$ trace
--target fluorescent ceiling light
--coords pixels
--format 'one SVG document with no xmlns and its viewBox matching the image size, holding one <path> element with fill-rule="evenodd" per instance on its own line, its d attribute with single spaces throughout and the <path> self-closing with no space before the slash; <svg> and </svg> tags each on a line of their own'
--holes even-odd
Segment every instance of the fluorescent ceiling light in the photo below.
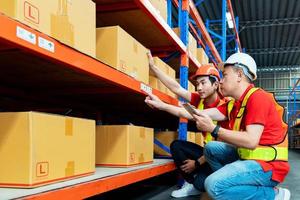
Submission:
<svg viewBox="0 0 300 200">
<path fill-rule="evenodd" d="M 232 19 L 230 12 L 226 12 L 226 17 L 227 21 L 231 21 Z"/>
<path fill-rule="evenodd" d="M 230 28 L 231 29 L 235 28 L 234 27 L 232 19 L 231 21 L 227 21 L 229 29 Z"/>
<path fill-rule="evenodd" d="M 231 12 L 226 12 L 226 17 L 228 25 L 229 28 L 232 29 L 233 29 L 234 25 L 233 24 L 232 17 L 230 13 Z"/>
</svg>

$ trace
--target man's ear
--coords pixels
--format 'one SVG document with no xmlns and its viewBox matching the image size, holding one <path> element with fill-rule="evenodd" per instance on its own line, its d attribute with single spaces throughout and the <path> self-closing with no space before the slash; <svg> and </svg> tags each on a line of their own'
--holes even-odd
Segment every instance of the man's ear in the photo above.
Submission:
<svg viewBox="0 0 300 200">
<path fill-rule="evenodd" d="M 218 90 L 219 84 L 218 80 L 217 82 L 216 80 L 213 84 L 213 85 L 216 90 Z"/>
<path fill-rule="evenodd" d="M 237 72 L 238 77 L 238 81 L 241 81 L 243 76 L 244 76 L 244 73 L 242 69 L 238 69 Z"/>
</svg>

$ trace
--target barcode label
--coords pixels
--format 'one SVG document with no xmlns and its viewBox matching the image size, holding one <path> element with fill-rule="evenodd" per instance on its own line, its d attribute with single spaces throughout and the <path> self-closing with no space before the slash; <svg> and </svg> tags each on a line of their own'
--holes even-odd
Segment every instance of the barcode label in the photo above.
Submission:
<svg viewBox="0 0 300 200">
<path fill-rule="evenodd" d="M 147 84 L 141 83 L 140 89 L 146 93 L 149 94 L 149 93 L 152 94 L 152 88 L 151 87 L 146 85 Z"/>
<path fill-rule="evenodd" d="M 38 37 L 38 46 L 53 53 L 54 53 L 55 49 L 55 47 L 54 43 L 48 40 L 41 37 Z"/>
<path fill-rule="evenodd" d="M 36 35 L 32 33 L 29 31 L 25 30 L 25 29 L 18 26 L 17 25 L 16 34 L 17 37 L 22 39 L 30 43 L 35 44 L 36 44 Z"/>
</svg>

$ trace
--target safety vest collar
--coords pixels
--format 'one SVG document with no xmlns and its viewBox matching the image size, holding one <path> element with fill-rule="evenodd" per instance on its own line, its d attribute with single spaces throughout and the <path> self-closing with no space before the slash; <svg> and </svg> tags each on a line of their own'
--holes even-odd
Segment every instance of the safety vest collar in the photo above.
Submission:
<svg viewBox="0 0 300 200">
<path fill-rule="evenodd" d="M 245 97 L 252 88 L 254 88 L 254 85 L 252 84 L 250 84 L 239 99 L 236 101 L 239 102 L 242 104 L 243 101 Z"/>
<path fill-rule="evenodd" d="M 201 99 L 198 106 L 198 109 L 202 110 L 204 109 L 217 107 L 219 105 L 220 101 L 220 99 L 218 95 L 214 102 L 208 105 L 209 104 L 206 104 L 204 99 Z"/>
</svg>

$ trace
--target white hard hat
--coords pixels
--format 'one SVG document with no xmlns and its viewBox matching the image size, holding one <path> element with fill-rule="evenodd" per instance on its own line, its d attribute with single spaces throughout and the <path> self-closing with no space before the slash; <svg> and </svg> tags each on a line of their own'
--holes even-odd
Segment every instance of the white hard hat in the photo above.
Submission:
<svg viewBox="0 0 300 200">
<path fill-rule="evenodd" d="M 234 66 L 242 68 L 246 76 L 248 76 L 252 81 L 256 80 L 257 76 L 257 66 L 255 60 L 249 55 L 245 53 L 234 53 L 228 58 L 224 64 L 224 66 L 229 65 L 234 65 Z M 249 73 L 250 71 L 250 75 Z"/>
</svg>

